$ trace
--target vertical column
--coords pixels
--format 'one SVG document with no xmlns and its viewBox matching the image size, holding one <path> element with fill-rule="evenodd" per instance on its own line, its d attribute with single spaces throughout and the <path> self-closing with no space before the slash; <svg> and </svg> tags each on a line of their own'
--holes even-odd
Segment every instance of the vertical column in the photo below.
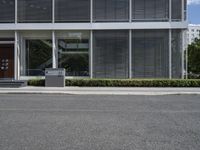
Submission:
<svg viewBox="0 0 200 150">
<path fill-rule="evenodd" d="M 52 23 L 55 23 L 55 0 L 52 0 Z"/>
<path fill-rule="evenodd" d="M 182 18 L 181 19 L 183 23 L 184 20 L 184 0 L 181 0 L 181 6 L 182 14 Z"/>
<path fill-rule="evenodd" d="M 19 67 L 20 69 L 19 64 L 19 42 L 18 33 L 19 32 L 15 31 L 15 37 L 14 52 L 14 78 L 15 80 L 19 80 Z"/>
<path fill-rule="evenodd" d="M 169 29 L 169 79 L 172 79 L 172 43 L 171 45 L 172 39 L 172 31 L 173 30 Z"/>
<path fill-rule="evenodd" d="M 172 39 L 172 31 L 173 30 L 169 29 L 169 79 L 172 79 L 172 47 L 171 43 Z M 171 24 L 172 20 L 172 0 L 169 0 L 169 21 Z"/>
<path fill-rule="evenodd" d="M 52 31 L 52 68 L 57 68 L 57 55 L 56 44 L 55 31 Z"/>
<path fill-rule="evenodd" d="M 90 56 L 89 54 L 90 61 L 89 59 L 90 66 L 89 64 L 90 70 L 90 77 L 92 80 L 93 76 L 93 32 L 91 29 L 90 34 Z"/>
<path fill-rule="evenodd" d="M 58 67 L 57 64 L 57 55 L 56 44 L 55 31 L 52 31 L 52 68 L 57 68 Z M 52 0 L 52 23 L 55 23 L 55 0 Z"/>
<path fill-rule="evenodd" d="M 131 80 L 132 76 L 132 30 L 129 30 L 129 77 Z"/>
<path fill-rule="evenodd" d="M 169 0 L 169 22 L 173 21 L 172 20 L 172 5 L 171 0 Z"/>
<path fill-rule="evenodd" d="M 132 0 L 129 0 L 129 21 L 131 24 L 132 20 Z"/>
<path fill-rule="evenodd" d="M 185 67 L 186 79 L 188 79 L 188 46 L 186 46 L 185 49 L 186 54 L 185 55 Z M 187 45 L 187 43 L 184 44 Z M 185 42 L 187 41 L 186 39 Z"/>
<path fill-rule="evenodd" d="M 93 21 L 93 0 L 90 0 L 90 23 L 94 22 Z"/>
<path fill-rule="evenodd" d="M 132 77 L 132 31 L 130 28 L 129 33 L 129 79 L 133 78 Z M 132 0 L 129 0 L 129 21 L 131 24 L 132 20 Z"/>
<path fill-rule="evenodd" d="M 17 24 L 17 15 L 18 17 L 17 9 L 18 5 L 17 0 L 15 0 L 15 24 Z"/>
<path fill-rule="evenodd" d="M 182 79 L 184 79 L 184 70 L 185 72 L 184 65 L 184 54 L 185 50 L 184 46 L 185 48 L 184 43 L 185 43 L 184 36 L 184 32 L 183 29 L 181 34 L 182 36 L 181 40 L 182 38 L 182 43 L 181 41 L 182 45 L 181 48 L 182 46 L 182 70 L 181 68 L 182 72 Z"/>
</svg>

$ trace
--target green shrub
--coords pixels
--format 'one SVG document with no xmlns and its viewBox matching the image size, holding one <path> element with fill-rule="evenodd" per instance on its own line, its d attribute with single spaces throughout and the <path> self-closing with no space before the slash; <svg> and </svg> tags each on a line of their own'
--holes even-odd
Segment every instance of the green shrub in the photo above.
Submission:
<svg viewBox="0 0 200 150">
<path fill-rule="evenodd" d="M 200 87 L 200 80 L 196 79 L 180 80 L 171 80 L 163 79 L 165 80 L 157 79 L 120 79 L 122 80 L 118 79 L 67 79 L 65 80 L 66 86 L 67 86 L 92 87 Z M 45 84 L 45 80 L 41 79 L 37 80 L 30 80 L 28 81 L 28 85 L 33 86 L 44 86 Z"/>
<path fill-rule="evenodd" d="M 29 80 L 28 83 L 29 86 L 45 86 L 45 80 L 43 79 L 35 79 L 33 80 Z"/>
</svg>

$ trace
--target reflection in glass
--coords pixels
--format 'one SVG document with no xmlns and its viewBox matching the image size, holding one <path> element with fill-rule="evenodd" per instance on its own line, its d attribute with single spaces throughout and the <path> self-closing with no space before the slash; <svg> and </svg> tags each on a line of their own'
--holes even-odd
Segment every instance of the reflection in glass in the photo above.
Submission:
<svg viewBox="0 0 200 150">
<path fill-rule="evenodd" d="M 26 75 L 29 76 L 43 76 L 45 75 L 44 70 L 45 72 L 45 68 L 51 68 L 52 66 L 52 41 L 50 40 L 26 40 Z"/>
<path fill-rule="evenodd" d="M 59 67 L 61 68 L 65 68 L 66 70 L 66 76 L 89 76 L 89 53 L 88 55 L 89 49 L 89 39 L 59 39 L 58 41 L 59 57 L 58 63 L 59 61 Z"/>
</svg>

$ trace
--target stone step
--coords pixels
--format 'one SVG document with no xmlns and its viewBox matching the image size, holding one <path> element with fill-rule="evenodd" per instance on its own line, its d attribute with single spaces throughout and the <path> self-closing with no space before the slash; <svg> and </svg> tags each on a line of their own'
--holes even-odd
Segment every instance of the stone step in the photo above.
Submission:
<svg viewBox="0 0 200 150">
<path fill-rule="evenodd" d="M 0 87 L 15 88 L 19 87 L 23 87 L 27 86 L 27 81 L 17 80 L 0 80 Z"/>
</svg>

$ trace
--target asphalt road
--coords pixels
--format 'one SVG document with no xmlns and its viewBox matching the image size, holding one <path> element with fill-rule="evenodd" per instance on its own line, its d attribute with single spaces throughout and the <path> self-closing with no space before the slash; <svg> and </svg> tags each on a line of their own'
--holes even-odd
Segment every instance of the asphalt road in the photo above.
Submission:
<svg viewBox="0 0 200 150">
<path fill-rule="evenodd" d="M 153 96 L 97 96 L 49 95 L 0 95 L 0 150 L 200 150 L 200 96 L 196 95 Z"/>
</svg>

